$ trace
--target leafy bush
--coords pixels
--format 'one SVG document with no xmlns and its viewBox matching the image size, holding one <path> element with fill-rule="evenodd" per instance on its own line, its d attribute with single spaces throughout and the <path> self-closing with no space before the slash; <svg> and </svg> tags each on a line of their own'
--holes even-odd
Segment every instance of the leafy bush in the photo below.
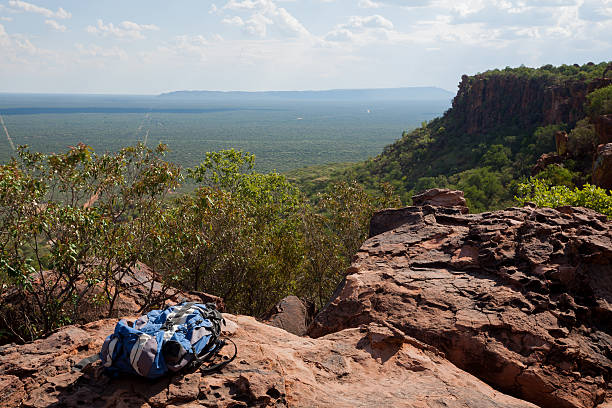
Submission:
<svg viewBox="0 0 612 408">
<path fill-rule="evenodd" d="M 253 171 L 254 155 L 233 150 L 208 153 L 203 163 L 187 172 L 200 185 L 194 193 L 178 198 L 166 216 L 164 243 L 175 241 L 174 245 L 167 246 L 168 252 L 158 254 L 147 262 L 165 275 L 180 270 L 183 287 L 221 296 L 231 312 L 261 315 L 277 301 L 284 296 L 295 292 L 297 275 L 301 272 L 302 255 L 300 225 L 301 197 L 299 191 L 282 176 L 276 173 L 261 174 Z"/>
<path fill-rule="evenodd" d="M 566 168 L 562 166 L 555 164 L 547 166 L 545 170 L 537 174 L 536 178 L 544 181 L 552 185 L 561 185 L 566 186 L 571 188 L 575 186 L 574 181 L 578 176 L 577 172 L 573 172 Z"/>
<path fill-rule="evenodd" d="M 588 119 L 583 119 L 577 123 L 576 127 L 568 134 L 568 149 L 573 156 L 590 160 L 594 152 L 598 142 L 598 137 L 593 125 L 589 121 Z"/>
<path fill-rule="evenodd" d="M 254 155 L 233 150 L 208 153 L 202 164 L 187 172 L 200 186 L 194 193 L 179 198 L 168 214 L 164 241 L 177 240 L 176 245 L 168 245 L 169 252 L 147 261 L 163 273 L 180 270 L 183 287 L 215 294 L 223 297 L 229 311 L 259 316 L 263 314 L 285 295 L 296 294 L 316 302 L 322 306 L 341 279 L 354 254 L 367 237 L 369 220 L 373 212 L 382 207 L 399 204 L 388 187 L 379 195 L 369 194 L 357 182 L 333 184 L 327 192 L 318 194 L 314 203 L 307 202 L 298 189 L 277 173 L 260 174 L 253 171 Z"/>
<path fill-rule="evenodd" d="M 601 88 L 592 92 L 587 96 L 588 102 L 587 109 L 587 113 L 593 118 L 596 116 L 604 115 L 612 113 L 612 85 L 608 85 L 607 87 Z"/>
<path fill-rule="evenodd" d="M 578 188 L 571 189 L 566 186 L 558 186 L 552 185 L 544 180 L 534 178 L 530 178 L 528 182 L 519 184 L 518 194 L 515 198 L 519 205 L 524 205 L 528 202 L 533 202 L 539 207 L 549 207 L 554 208 L 562 206 L 580 206 L 592 209 L 606 215 L 612 217 L 612 196 L 610 192 L 587 183 L 582 189 Z"/>
<path fill-rule="evenodd" d="M 158 226 L 163 210 L 164 196 L 178 184 L 179 168 L 162 160 L 165 149 L 162 145 L 155 150 L 146 149 L 143 145 L 126 148 L 113 155 L 97 155 L 87 146 L 81 144 L 64 153 L 45 155 L 20 149 L 18 158 L 0 168 L 0 289 L 4 289 L 1 316 L 4 320 L 3 326 L 11 331 L 11 336 L 22 340 L 35 338 L 67 323 L 77 321 L 95 295 L 96 303 L 111 315 L 115 309 L 115 303 L 124 286 L 118 283 L 149 251 L 153 253 L 159 230 Z"/>
<path fill-rule="evenodd" d="M 208 153 L 200 165 L 187 171 L 187 177 L 198 185 L 191 194 L 170 195 L 183 179 L 179 167 L 162 159 L 166 147 L 149 150 L 142 145 L 126 148 L 115 154 L 97 155 L 84 144 L 61 154 L 44 155 L 21 149 L 19 158 L 0 168 L 0 295 L 3 301 L 0 312 L 0 335 L 7 339 L 25 341 L 39 337 L 65 324 L 84 321 L 104 311 L 108 317 L 117 313 L 116 301 L 127 286 L 124 278 L 143 261 L 166 283 L 222 296 L 231 312 L 260 316 L 287 294 L 295 294 L 323 304 L 340 281 L 354 254 L 367 236 L 370 216 L 378 209 L 399 204 L 391 188 L 385 185 L 381 192 L 368 192 L 356 182 L 334 184 L 313 202 L 306 200 L 299 190 L 278 173 L 261 174 L 253 171 L 254 155 L 233 150 Z M 158 300 L 148 295 L 146 307 Z"/>
</svg>

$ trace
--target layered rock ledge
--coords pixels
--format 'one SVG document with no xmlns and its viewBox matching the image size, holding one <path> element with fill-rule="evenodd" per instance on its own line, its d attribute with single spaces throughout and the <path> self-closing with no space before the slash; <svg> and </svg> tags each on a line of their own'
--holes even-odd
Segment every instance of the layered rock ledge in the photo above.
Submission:
<svg viewBox="0 0 612 408">
<path fill-rule="evenodd" d="M 310 335 L 317 337 L 368 324 L 379 324 L 441 352 L 454 364 L 504 392 L 545 407 L 580 407 L 611 406 L 612 345 L 612 222 L 596 212 L 581 208 L 540 209 L 520 208 L 481 214 L 464 214 L 458 209 L 425 206 L 383 211 L 373 217 L 372 226 L 378 235 L 372 237 L 360 249 L 348 274 L 325 309 L 318 315 L 310 330 Z"/>
</svg>

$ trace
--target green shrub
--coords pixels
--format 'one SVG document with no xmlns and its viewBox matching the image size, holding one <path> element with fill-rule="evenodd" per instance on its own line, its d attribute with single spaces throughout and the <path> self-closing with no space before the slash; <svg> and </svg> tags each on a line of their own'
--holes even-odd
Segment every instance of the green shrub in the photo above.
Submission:
<svg viewBox="0 0 612 408">
<path fill-rule="evenodd" d="M 539 207 L 547 207 L 554 208 L 562 206 L 582 206 L 612 217 L 612 196 L 609 191 L 603 189 L 586 183 L 582 189 L 578 188 L 571 189 L 566 186 L 556 186 L 552 185 L 546 181 L 536 178 L 530 178 L 528 182 L 519 184 L 518 190 L 518 194 L 515 198 L 519 205 L 524 205 L 528 202 L 533 202 Z"/>
<path fill-rule="evenodd" d="M 568 150 L 574 157 L 591 159 L 598 142 L 598 137 L 593 125 L 589 121 L 588 119 L 583 119 L 577 123 L 575 128 L 568 134 Z"/>
<path fill-rule="evenodd" d="M 31 152 L 24 147 L 20 148 L 18 158 L 0 168 L 0 292 L 4 290 L 0 314 L 4 328 L 10 330 L 12 339 L 29 340 L 47 333 L 64 324 L 79 321 L 83 309 L 90 308 L 94 287 L 98 289 L 96 298 L 110 317 L 115 309 L 115 302 L 126 286 L 118 283 L 147 253 L 152 251 L 159 235 L 159 223 L 162 215 L 164 199 L 169 191 L 178 185 L 179 168 L 162 160 L 166 148 L 160 145 L 155 151 L 141 145 L 124 149 L 113 155 L 97 155 L 87 146 L 80 144 L 64 153 L 45 155 Z"/>
<path fill-rule="evenodd" d="M 601 88 L 590 93 L 587 97 L 588 103 L 586 108 L 587 112 L 591 118 L 602 115 L 611 114 L 612 112 L 612 85 L 608 85 L 607 87 Z"/>
<path fill-rule="evenodd" d="M 545 170 L 537 174 L 536 178 L 543 180 L 551 185 L 561 185 L 565 186 L 570 187 L 575 187 L 574 180 L 579 176 L 577 172 L 573 172 L 566 168 L 560 165 L 553 164 L 548 166 L 547 166 Z"/>
</svg>

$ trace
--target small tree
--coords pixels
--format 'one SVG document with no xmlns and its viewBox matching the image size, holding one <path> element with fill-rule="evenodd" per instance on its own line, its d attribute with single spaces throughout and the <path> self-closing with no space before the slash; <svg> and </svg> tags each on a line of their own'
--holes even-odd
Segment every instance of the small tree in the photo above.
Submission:
<svg viewBox="0 0 612 408">
<path fill-rule="evenodd" d="M 262 174 L 254 172 L 254 155 L 233 150 L 207 153 L 205 160 L 199 166 L 188 170 L 188 176 L 200 185 L 194 193 L 180 198 L 166 220 L 167 240 L 172 236 L 179 240 L 178 250 L 161 257 L 166 260 L 171 260 L 165 267 L 167 271 L 181 268 L 183 285 L 192 289 L 205 291 L 222 297 L 229 309 L 234 312 L 261 315 L 282 297 L 294 292 L 296 277 L 301 271 L 302 256 L 300 244 L 299 217 L 300 193 L 284 177 L 276 173 Z"/>
<path fill-rule="evenodd" d="M 13 337 L 33 339 L 62 325 L 80 319 L 84 299 L 90 300 L 96 291 L 100 306 L 107 308 L 107 315 L 111 315 L 120 292 L 128 288 L 122 280 L 130 270 L 153 249 L 160 230 L 159 225 L 163 212 L 163 200 L 168 191 L 178 185 L 179 168 L 160 159 L 166 148 L 160 145 L 156 150 L 147 149 L 142 145 L 126 148 L 115 154 L 98 156 L 87 146 L 80 144 L 64 153 L 45 155 L 28 151 L 25 147 L 20 148 L 18 158 L 0 167 L 0 273 L 4 291 L 2 316 Z"/>
</svg>

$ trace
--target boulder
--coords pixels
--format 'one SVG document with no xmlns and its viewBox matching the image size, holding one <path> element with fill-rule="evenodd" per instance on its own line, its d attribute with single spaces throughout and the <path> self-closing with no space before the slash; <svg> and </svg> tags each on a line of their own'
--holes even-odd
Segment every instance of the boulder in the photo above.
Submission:
<svg viewBox="0 0 612 408">
<path fill-rule="evenodd" d="M 593 165 L 593 169 L 592 180 L 593 184 L 605 189 L 612 189 L 612 142 L 598 146 L 596 156 Z"/>
<path fill-rule="evenodd" d="M 531 170 L 531 175 L 534 176 L 543 171 L 550 165 L 555 164 L 563 164 L 565 158 L 555 153 L 545 153 L 540 156 L 536 163 Z"/>
<path fill-rule="evenodd" d="M 413 205 L 418 206 L 423 206 L 428 205 L 440 207 L 447 207 L 460 209 L 463 213 L 469 213 L 463 191 L 436 188 L 434 189 L 430 189 L 423 192 L 412 197 Z"/>
<path fill-rule="evenodd" d="M 288 296 L 282 300 L 276 305 L 265 315 L 264 320 L 267 324 L 283 329 L 295 335 L 302 336 L 306 334 L 308 328 L 314 317 L 315 311 L 314 304 L 310 302 L 304 301 L 295 296 Z"/>
<path fill-rule="evenodd" d="M 437 207 L 438 213 L 445 213 L 451 215 L 465 214 L 469 212 L 463 192 L 454 190 L 444 189 L 431 189 L 412 197 L 414 206 L 397 209 L 385 209 L 374 214 L 370 221 L 369 233 L 369 237 L 375 236 L 398 227 L 405 223 L 415 221 L 412 217 L 417 217 L 421 214 L 428 214 L 434 211 L 433 207 Z M 422 210 L 417 210 L 418 206 L 422 207 Z"/>
<path fill-rule="evenodd" d="M 481 214 L 450 213 L 444 208 L 428 206 L 396 210 L 406 218 L 394 222 L 400 226 L 372 237 L 360 248 L 347 275 L 329 303 L 315 319 L 308 334 L 316 338 L 375 323 L 388 328 L 398 336 L 416 339 L 421 346 L 442 353 L 452 363 L 503 392 L 544 407 L 565 408 L 589 408 L 612 403 L 611 383 L 612 375 L 612 224 L 604 215 L 582 208 L 565 207 L 560 209 L 516 208 Z"/>
<path fill-rule="evenodd" d="M 481 381 L 457 368 L 438 353 L 420 342 L 383 325 L 371 324 L 344 330 L 316 339 L 295 336 L 284 330 L 261 323 L 250 317 L 223 315 L 231 328 L 231 337 L 238 347 L 238 357 L 219 372 L 205 375 L 198 371 L 184 372 L 152 381 L 134 377 L 108 378 L 97 362 L 80 372 L 71 372 L 71 367 L 82 358 L 98 351 L 106 335 L 112 331 L 117 320 L 108 319 L 81 326 L 69 326 L 48 337 L 23 346 L 9 345 L 0 347 L 0 408 L 66 407 L 169 407 L 371 407 L 375 406 L 424 407 L 536 408 L 531 404 L 500 393 Z"/>
</svg>

